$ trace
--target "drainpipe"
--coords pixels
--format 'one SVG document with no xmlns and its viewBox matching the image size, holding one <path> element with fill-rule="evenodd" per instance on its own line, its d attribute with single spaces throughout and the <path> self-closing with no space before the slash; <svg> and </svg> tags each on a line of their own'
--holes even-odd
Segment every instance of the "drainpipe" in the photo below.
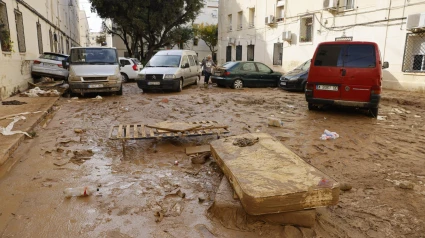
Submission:
<svg viewBox="0 0 425 238">
<path fill-rule="evenodd" d="M 392 0 L 390 0 L 389 5 L 387 19 L 387 23 L 385 36 L 384 47 L 382 59 L 384 63 L 385 60 L 386 51 L 387 41 L 388 33 L 389 23 L 390 15 L 392 4 Z"/>
<path fill-rule="evenodd" d="M 406 5 L 408 0 L 405 0 L 405 2 L 403 8 L 402 18 L 404 18 Z M 404 24 L 403 19 L 400 26 L 400 30 L 402 30 L 403 22 Z"/>
</svg>

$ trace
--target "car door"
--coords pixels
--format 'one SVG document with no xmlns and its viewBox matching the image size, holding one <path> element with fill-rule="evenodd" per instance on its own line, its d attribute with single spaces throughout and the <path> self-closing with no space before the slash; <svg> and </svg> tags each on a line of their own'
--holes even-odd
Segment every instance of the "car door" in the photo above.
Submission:
<svg viewBox="0 0 425 238">
<path fill-rule="evenodd" d="M 188 58 L 190 66 L 191 82 L 194 83 L 196 82 L 197 78 L 197 66 L 194 59 L 192 55 L 188 55 Z"/>
<path fill-rule="evenodd" d="M 243 81 L 243 85 L 247 87 L 256 87 L 261 79 L 254 62 L 244 62 L 240 64 L 238 75 L 235 77 L 239 76 Z"/>
<path fill-rule="evenodd" d="M 125 73 L 128 77 L 131 72 L 129 71 L 132 70 L 130 61 L 126 59 L 121 59 L 120 62 L 121 65 L 123 65 L 123 67 L 121 67 L 121 72 Z"/>
<path fill-rule="evenodd" d="M 190 84 L 191 82 L 191 72 L 190 67 L 186 68 L 185 65 L 188 64 L 189 64 L 188 56 L 187 55 L 183 55 L 185 56 L 182 56 L 181 65 L 181 69 L 182 75 L 184 79 L 184 81 L 183 85 L 185 86 Z"/>
<path fill-rule="evenodd" d="M 280 77 L 280 74 L 276 73 L 274 73 L 272 69 L 269 68 L 269 67 L 262 63 L 257 63 L 259 62 L 256 63 L 258 70 L 261 79 L 259 83 L 262 84 L 259 86 L 268 87 L 275 87 L 278 85 L 278 81 Z"/>
<path fill-rule="evenodd" d="M 379 65 L 377 65 L 375 50 L 375 46 L 371 44 L 351 44 L 347 45 L 346 52 L 344 56 L 344 63 L 341 88 L 341 99 L 349 101 L 359 101 L 366 102 L 370 100 L 371 88 L 373 84 L 379 76 L 379 70 L 376 70 Z"/>
<path fill-rule="evenodd" d="M 343 55 L 345 51 L 346 44 L 323 44 L 318 46 L 318 49 L 316 50 L 315 57 L 312 63 L 314 67 L 310 67 L 310 69 L 308 81 L 314 84 L 313 97 L 318 98 L 328 99 L 339 100 L 341 96 L 340 89 L 341 91 L 341 85 L 342 75 L 344 74 L 343 67 Z"/>
</svg>

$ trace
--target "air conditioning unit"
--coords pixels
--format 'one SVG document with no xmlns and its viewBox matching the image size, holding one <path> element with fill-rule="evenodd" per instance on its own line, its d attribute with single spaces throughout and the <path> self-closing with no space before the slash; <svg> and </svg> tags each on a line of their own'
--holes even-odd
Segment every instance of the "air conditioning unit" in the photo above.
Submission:
<svg viewBox="0 0 425 238">
<path fill-rule="evenodd" d="M 323 3 L 323 8 L 326 10 L 337 10 L 338 4 L 338 0 L 324 0 Z"/>
<path fill-rule="evenodd" d="M 265 18 L 265 24 L 268 25 L 276 23 L 275 22 L 275 17 L 273 15 L 269 15 L 271 16 Z"/>
<path fill-rule="evenodd" d="M 282 40 L 284 41 L 288 41 L 289 43 L 292 39 L 292 35 L 291 31 L 286 31 L 282 33 Z"/>
<path fill-rule="evenodd" d="M 425 13 L 418 13 L 420 14 L 416 14 L 408 15 L 407 20 L 406 29 L 410 31 L 415 31 L 419 29 L 425 28 Z"/>
</svg>

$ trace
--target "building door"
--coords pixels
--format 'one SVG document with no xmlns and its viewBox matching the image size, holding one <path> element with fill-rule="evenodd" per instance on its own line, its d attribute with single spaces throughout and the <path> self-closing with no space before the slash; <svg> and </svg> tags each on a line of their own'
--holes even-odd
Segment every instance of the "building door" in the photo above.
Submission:
<svg viewBox="0 0 425 238">
<path fill-rule="evenodd" d="M 236 61 L 242 61 L 242 45 L 238 45 L 237 47 L 236 45 Z"/>
<path fill-rule="evenodd" d="M 227 62 L 231 61 L 232 55 L 231 56 L 232 48 L 231 46 L 227 46 L 226 49 L 226 62 Z"/>
<path fill-rule="evenodd" d="M 254 45 L 248 45 L 247 48 L 247 61 L 254 61 Z"/>
<path fill-rule="evenodd" d="M 274 44 L 273 61 L 273 65 L 282 65 L 282 61 L 283 47 L 283 43 L 276 43 Z"/>
</svg>

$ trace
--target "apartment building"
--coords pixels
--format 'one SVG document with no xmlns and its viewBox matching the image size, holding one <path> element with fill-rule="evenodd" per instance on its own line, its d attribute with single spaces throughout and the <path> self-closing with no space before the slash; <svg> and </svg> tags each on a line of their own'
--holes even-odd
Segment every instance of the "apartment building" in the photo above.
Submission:
<svg viewBox="0 0 425 238">
<path fill-rule="evenodd" d="M 80 45 L 79 20 L 79 10 L 77 0 L 0 0 L 0 39 L 1 43 L 0 56 L 0 99 L 4 99 L 15 93 L 27 89 L 27 82 L 32 81 L 30 69 L 32 63 L 42 52 L 51 52 L 68 53 L 70 47 Z"/>
<path fill-rule="evenodd" d="M 80 30 L 79 28 L 80 34 L 80 44 L 81 46 L 85 46 L 87 47 L 91 45 L 90 34 L 90 29 L 87 18 L 88 19 L 90 17 L 87 17 L 86 13 L 84 10 L 80 10 L 79 12 L 79 16 L 80 24 L 79 23 Z"/>
<path fill-rule="evenodd" d="M 221 64 L 227 61 L 254 60 L 264 62 L 277 71 L 286 72 L 311 58 L 318 44 L 325 41 L 347 40 L 376 42 L 380 48 L 382 60 L 390 62 L 390 68 L 384 71 L 383 87 L 387 88 L 425 92 L 425 13 L 425 2 L 420 0 L 255 0 L 228 0 L 219 2 L 219 43 L 218 60 Z"/>
</svg>

